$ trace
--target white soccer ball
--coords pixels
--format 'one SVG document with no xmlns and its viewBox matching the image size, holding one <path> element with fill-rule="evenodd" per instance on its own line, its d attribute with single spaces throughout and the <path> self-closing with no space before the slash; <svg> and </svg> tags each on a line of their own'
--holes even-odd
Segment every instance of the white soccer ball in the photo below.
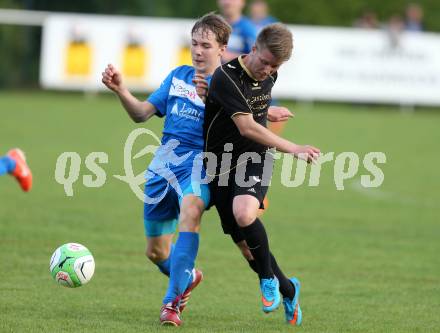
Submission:
<svg viewBox="0 0 440 333">
<path fill-rule="evenodd" d="M 72 288 L 79 287 L 89 282 L 94 273 L 95 267 L 95 261 L 90 251 L 83 245 L 76 243 L 67 243 L 57 248 L 53 254 L 50 261 L 50 272 L 55 281 L 63 286 Z"/>
</svg>

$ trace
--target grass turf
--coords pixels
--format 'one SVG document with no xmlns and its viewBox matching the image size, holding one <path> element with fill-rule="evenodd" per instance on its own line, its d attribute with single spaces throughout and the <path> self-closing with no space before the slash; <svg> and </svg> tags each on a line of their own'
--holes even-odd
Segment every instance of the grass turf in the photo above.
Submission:
<svg viewBox="0 0 440 333">
<path fill-rule="evenodd" d="M 379 189 L 364 189 L 359 186 L 360 174 L 369 174 L 361 167 L 357 176 L 345 182 L 345 191 L 337 191 L 333 180 L 334 162 L 323 165 L 320 187 L 286 188 L 280 184 L 281 163 L 277 164 L 269 194 L 270 207 L 263 217 L 270 239 L 272 250 L 285 273 L 299 276 L 302 283 L 301 304 L 303 311 L 303 326 L 297 329 L 285 326 L 281 307 L 275 314 L 264 315 L 260 309 L 258 282 L 229 239 L 222 234 L 217 215 L 212 210 L 204 215 L 197 266 L 204 270 L 205 280 L 195 292 L 183 317 L 185 324 L 180 330 L 186 332 L 278 332 L 296 330 L 311 332 L 433 332 L 440 330 L 440 249 L 438 153 L 440 115 L 437 110 L 402 113 L 390 107 L 365 107 L 345 105 L 293 105 L 296 116 L 286 127 L 283 135 L 297 142 L 314 144 L 326 152 L 354 151 L 362 157 L 369 151 L 386 152 L 387 164 L 381 165 L 386 179 Z M 125 184 L 112 176 L 123 174 L 123 145 L 130 131 L 139 126 L 131 123 L 115 97 L 108 95 L 86 96 L 74 94 L 31 92 L 1 92 L 0 97 L 0 154 L 17 145 L 25 150 L 34 173 L 34 189 L 28 194 L 22 193 L 11 177 L 0 177 L 0 332 L 142 332 L 169 331 L 158 326 L 158 314 L 167 281 L 143 255 L 145 245 L 142 220 L 142 204 Z M 55 248 L 66 242 L 80 242 L 93 252 L 96 262 L 95 276 L 88 285 L 75 290 L 58 286 L 51 280 L 48 270 L 50 256 Z M 73 186 L 74 196 L 68 198 L 54 176 L 57 157 L 64 151 L 77 151 L 82 159 L 80 177 Z M 90 173 L 84 165 L 85 157 L 94 150 L 108 153 L 109 163 L 101 165 L 108 176 L 105 185 L 99 188 L 86 188 L 81 178 Z M 160 134 L 162 120 L 154 119 L 144 126 Z M 134 161 L 137 173 L 143 171 L 149 158 Z M 135 146 L 140 148 L 148 142 L 140 142 Z"/>
</svg>

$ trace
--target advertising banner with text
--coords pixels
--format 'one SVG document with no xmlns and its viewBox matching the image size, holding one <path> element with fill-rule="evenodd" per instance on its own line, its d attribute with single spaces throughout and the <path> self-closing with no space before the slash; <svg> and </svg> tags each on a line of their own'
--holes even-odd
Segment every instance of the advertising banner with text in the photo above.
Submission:
<svg viewBox="0 0 440 333">
<path fill-rule="evenodd" d="M 311 101 L 318 100 L 419 105 L 440 105 L 440 35 L 428 33 L 399 33 L 382 30 L 375 31 L 347 28 L 316 27 L 289 25 L 294 37 L 293 57 L 281 67 L 273 93 L 273 97 Z M 101 74 L 107 64 L 112 63 L 122 72 L 127 85 L 131 90 L 146 93 L 157 88 L 169 72 L 178 65 L 191 64 L 190 48 L 191 42 L 190 30 L 195 20 L 94 15 L 67 15 L 53 14 L 44 23 L 40 72 L 40 81 L 43 88 L 91 91 L 105 90 L 101 80 Z"/>
</svg>

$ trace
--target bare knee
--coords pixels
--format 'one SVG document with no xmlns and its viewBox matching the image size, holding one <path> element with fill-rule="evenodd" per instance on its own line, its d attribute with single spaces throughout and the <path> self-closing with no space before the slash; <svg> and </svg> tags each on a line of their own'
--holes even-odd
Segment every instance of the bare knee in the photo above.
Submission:
<svg viewBox="0 0 440 333">
<path fill-rule="evenodd" d="M 244 207 L 242 206 L 234 210 L 234 216 L 238 224 L 239 225 L 243 227 L 251 224 L 255 221 L 256 217 L 256 211 L 250 207 Z"/>
<path fill-rule="evenodd" d="M 192 202 L 182 205 L 180 213 L 180 217 L 179 230 L 186 232 L 198 232 L 200 227 L 200 223 L 201 217 L 203 213 L 203 203 L 200 203 L 194 200 Z"/>
<path fill-rule="evenodd" d="M 233 205 L 233 214 L 236 221 L 239 226 L 244 227 L 249 225 L 253 223 L 257 217 L 258 210 L 259 204 L 258 200 L 254 197 L 247 195 L 241 195 L 234 198 Z"/>
</svg>

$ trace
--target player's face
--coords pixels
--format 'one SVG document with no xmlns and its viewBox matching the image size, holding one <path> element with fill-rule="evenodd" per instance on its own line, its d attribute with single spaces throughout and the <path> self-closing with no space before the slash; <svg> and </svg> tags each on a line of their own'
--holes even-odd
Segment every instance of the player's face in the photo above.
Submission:
<svg viewBox="0 0 440 333">
<path fill-rule="evenodd" d="M 218 0 L 217 2 L 221 12 L 227 17 L 231 16 L 240 15 L 243 9 L 245 4 L 245 0 Z"/>
<path fill-rule="evenodd" d="M 196 70 L 196 72 L 206 74 L 212 74 L 215 70 L 220 64 L 220 60 L 222 55 L 225 50 L 226 46 L 220 45 L 217 41 L 214 33 L 210 30 L 203 30 L 199 29 L 193 33 L 192 38 L 191 52 L 192 60 L 193 65 Z"/>
<path fill-rule="evenodd" d="M 254 46 L 251 53 L 249 55 L 250 58 L 248 64 L 248 68 L 256 79 L 259 81 L 263 81 L 270 75 L 277 71 L 283 62 L 273 56 L 271 52 L 265 48 L 258 49 Z"/>
<path fill-rule="evenodd" d="M 252 4 L 250 8 L 251 16 L 253 20 L 260 20 L 264 19 L 268 15 L 268 11 L 267 6 L 265 3 L 261 2 L 256 2 Z"/>
</svg>

